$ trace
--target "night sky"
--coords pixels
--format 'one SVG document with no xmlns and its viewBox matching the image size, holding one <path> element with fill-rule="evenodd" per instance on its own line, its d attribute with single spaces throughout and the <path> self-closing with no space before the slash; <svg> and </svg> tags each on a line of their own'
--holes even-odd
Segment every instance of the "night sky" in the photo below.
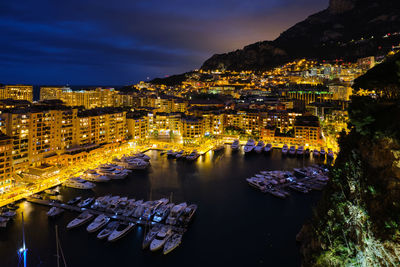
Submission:
<svg viewBox="0 0 400 267">
<path fill-rule="evenodd" d="M 121 85 L 135 83 L 141 80 L 189 71 L 200 67 L 203 61 L 215 53 L 228 52 L 258 41 L 275 39 L 281 32 L 310 15 L 327 7 L 329 0 L 201 0 L 197 1 L 183 0 L 113 0 L 68 0 L 64 1 L 48 0 L 25 0 L 21 1 L 4 0 L 0 2 L 0 83 L 96 85 Z"/>
</svg>

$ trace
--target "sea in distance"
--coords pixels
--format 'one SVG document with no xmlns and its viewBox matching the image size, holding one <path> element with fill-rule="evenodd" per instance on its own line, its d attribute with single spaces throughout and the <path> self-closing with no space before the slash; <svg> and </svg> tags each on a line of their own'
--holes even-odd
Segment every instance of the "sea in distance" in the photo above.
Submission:
<svg viewBox="0 0 400 267">
<path fill-rule="evenodd" d="M 0 232 L 0 266 L 18 266 L 17 250 L 22 246 L 22 227 L 21 212 L 24 212 L 28 266 L 56 266 L 56 248 L 55 225 L 59 227 L 59 239 L 68 266 L 108 266 L 161 266 L 166 267 L 209 266 L 300 266 L 300 257 L 295 238 L 305 221 L 310 218 L 312 211 L 320 196 L 319 192 L 304 194 L 293 192 L 287 199 L 279 199 L 269 194 L 264 194 L 249 186 L 245 179 L 263 170 L 288 170 L 313 164 L 313 159 L 300 159 L 281 156 L 281 151 L 276 149 L 269 155 L 258 154 L 246 155 L 241 152 L 233 153 L 228 146 L 225 150 L 218 153 L 208 152 L 193 163 L 168 159 L 158 151 L 149 151 L 145 153 L 151 157 L 151 167 L 146 171 L 133 171 L 126 179 L 99 184 L 91 191 L 60 187 L 59 199 L 65 202 L 77 196 L 89 197 L 110 194 L 146 200 L 172 196 L 173 203 L 185 202 L 198 204 L 198 209 L 193 220 L 184 236 L 180 246 L 167 255 L 142 249 L 144 227 L 137 227 L 126 236 L 114 243 L 96 239 L 96 234 L 88 234 L 84 226 L 66 231 L 66 225 L 79 214 L 68 210 L 57 219 L 48 219 L 46 213 L 49 208 L 25 201 L 20 204 L 15 220 Z"/>
</svg>

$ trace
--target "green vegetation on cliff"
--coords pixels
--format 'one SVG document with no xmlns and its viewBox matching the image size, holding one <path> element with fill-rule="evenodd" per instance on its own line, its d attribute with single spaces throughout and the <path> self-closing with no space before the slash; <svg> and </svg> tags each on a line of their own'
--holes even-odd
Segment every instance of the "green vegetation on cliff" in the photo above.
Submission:
<svg viewBox="0 0 400 267">
<path fill-rule="evenodd" d="M 304 266 L 400 266 L 400 101 L 397 84 L 390 87 L 392 93 L 383 95 L 376 99 L 354 96 L 349 108 L 349 114 L 351 130 L 349 134 L 342 133 L 339 139 L 340 153 L 331 171 L 331 180 L 310 222 L 304 226 L 297 238 L 301 243 L 301 250 Z M 370 84 L 379 84 L 379 77 L 366 75 L 363 81 Z M 393 67 L 387 71 L 397 73 L 397 68 Z"/>
</svg>

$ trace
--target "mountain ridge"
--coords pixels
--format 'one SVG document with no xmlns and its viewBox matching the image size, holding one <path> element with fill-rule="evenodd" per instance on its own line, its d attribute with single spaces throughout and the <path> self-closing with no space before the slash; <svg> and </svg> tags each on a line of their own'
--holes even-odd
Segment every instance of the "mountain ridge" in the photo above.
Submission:
<svg viewBox="0 0 400 267">
<path fill-rule="evenodd" d="M 341 59 L 353 61 L 360 57 L 385 55 L 392 47 L 393 43 L 400 42 L 400 35 L 383 38 L 387 33 L 399 32 L 400 26 L 400 2 L 385 0 L 377 2 L 370 0 L 331 0 L 328 8 L 312 15 L 282 33 L 279 37 L 272 41 L 262 41 L 248 45 L 241 49 L 222 54 L 216 54 L 204 62 L 201 68 L 205 70 L 219 69 L 238 70 L 263 70 L 278 66 L 287 62 L 301 58 L 334 60 Z"/>
</svg>

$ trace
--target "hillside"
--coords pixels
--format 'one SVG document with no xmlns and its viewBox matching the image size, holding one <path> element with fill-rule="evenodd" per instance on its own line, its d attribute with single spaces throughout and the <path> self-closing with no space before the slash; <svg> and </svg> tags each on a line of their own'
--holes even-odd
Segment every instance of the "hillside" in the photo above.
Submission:
<svg viewBox="0 0 400 267">
<path fill-rule="evenodd" d="M 311 16 L 282 33 L 276 40 L 259 42 L 247 46 L 242 49 L 227 53 L 214 55 L 203 64 L 202 69 L 257 70 L 268 69 L 299 58 L 322 59 L 341 59 L 352 61 L 361 57 L 386 54 L 391 49 L 393 44 L 400 44 L 400 35 L 396 34 L 400 29 L 400 1 L 384 0 L 379 1 L 367 0 L 331 0 L 327 9 Z"/>
</svg>

